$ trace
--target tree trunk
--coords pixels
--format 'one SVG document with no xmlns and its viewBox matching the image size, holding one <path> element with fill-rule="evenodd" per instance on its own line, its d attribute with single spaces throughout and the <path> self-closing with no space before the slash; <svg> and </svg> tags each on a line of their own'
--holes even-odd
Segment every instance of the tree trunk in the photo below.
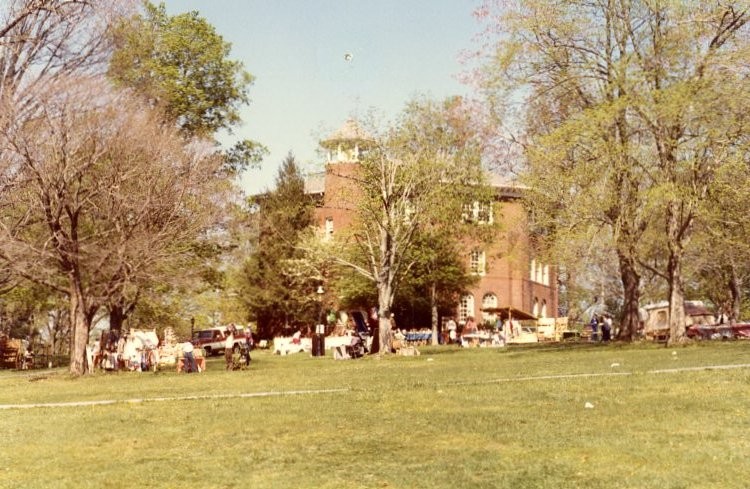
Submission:
<svg viewBox="0 0 750 489">
<path fill-rule="evenodd" d="M 741 299 L 742 289 L 740 281 L 737 275 L 736 268 L 733 263 L 730 266 L 730 274 L 728 282 L 728 287 L 731 299 L 731 310 L 729 316 L 730 325 L 734 325 L 740 316 Z"/>
<path fill-rule="evenodd" d="M 392 348 L 391 333 L 391 307 L 393 300 L 392 288 L 390 284 L 381 282 L 377 284 L 378 290 L 379 314 L 379 339 L 379 354 L 389 354 Z"/>
<path fill-rule="evenodd" d="M 686 334 L 686 319 L 684 305 L 684 294 L 682 280 L 682 260 L 684 256 L 683 245 L 690 221 L 690 217 L 684 217 L 684 211 L 678 202 L 670 202 L 667 207 L 666 221 L 667 243 L 669 254 L 667 266 L 667 278 L 669 290 L 669 317 L 670 333 L 667 345 L 684 343 L 687 339 Z"/>
<path fill-rule="evenodd" d="M 122 330 L 122 325 L 126 317 L 123 306 L 120 304 L 109 306 L 109 318 L 110 330 L 118 332 L 118 338 Z"/>
<path fill-rule="evenodd" d="M 90 327 L 90 320 L 87 313 L 83 295 L 78 284 L 74 283 L 70 287 L 70 320 L 72 332 L 70 360 L 70 374 L 77 376 L 84 375 L 87 371 L 88 365 L 87 361 L 86 348 L 88 342 Z"/>
<path fill-rule="evenodd" d="M 671 252 L 668 264 L 669 300 L 669 317 L 670 333 L 667 345 L 684 343 L 686 340 L 685 329 L 686 331 L 686 318 L 684 306 L 684 295 L 681 278 L 681 263 L 682 257 L 679 252 Z"/>
<path fill-rule="evenodd" d="M 432 338 L 431 345 L 439 345 L 438 318 L 437 295 L 436 288 L 435 284 L 432 284 L 430 292 L 431 321 L 432 327 Z"/>
<path fill-rule="evenodd" d="M 618 250 L 618 256 L 621 279 L 623 285 L 624 295 L 624 301 L 622 315 L 620 319 L 620 328 L 617 336 L 618 340 L 629 342 L 636 338 L 640 325 L 639 307 L 640 293 L 640 276 L 637 271 L 634 257 L 624 252 Z"/>
</svg>

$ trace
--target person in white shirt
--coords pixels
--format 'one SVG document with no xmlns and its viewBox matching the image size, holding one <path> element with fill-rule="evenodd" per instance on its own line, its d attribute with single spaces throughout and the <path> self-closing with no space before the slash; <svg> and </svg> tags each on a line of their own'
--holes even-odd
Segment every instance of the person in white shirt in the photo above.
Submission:
<svg viewBox="0 0 750 489">
<path fill-rule="evenodd" d="M 184 359 L 183 369 L 188 373 L 194 372 L 198 372 L 198 369 L 194 355 L 194 346 L 190 341 L 186 341 L 183 345 L 183 349 Z"/>
<path fill-rule="evenodd" d="M 454 319 L 452 317 L 447 321 L 446 326 L 448 330 L 449 343 L 456 343 L 457 336 L 456 331 L 457 333 L 457 325 Z"/>
<path fill-rule="evenodd" d="M 227 335 L 225 339 L 225 350 L 226 370 L 233 370 L 233 358 L 234 336 L 235 328 L 233 324 L 231 324 L 227 330 Z"/>
</svg>

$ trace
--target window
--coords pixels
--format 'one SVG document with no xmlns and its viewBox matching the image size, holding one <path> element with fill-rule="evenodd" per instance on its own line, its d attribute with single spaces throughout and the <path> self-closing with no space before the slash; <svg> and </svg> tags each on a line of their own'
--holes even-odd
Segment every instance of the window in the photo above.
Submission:
<svg viewBox="0 0 750 489">
<path fill-rule="evenodd" d="M 535 317 L 539 317 L 539 302 L 538 298 L 535 298 L 534 301 L 532 313 Z"/>
<path fill-rule="evenodd" d="M 493 220 L 493 207 L 491 202 L 480 202 L 476 201 L 472 203 L 463 205 L 462 217 L 465 222 L 475 222 L 481 224 L 492 224 Z"/>
<path fill-rule="evenodd" d="M 476 214 L 476 221 L 481 224 L 492 224 L 493 220 L 493 211 L 491 202 L 475 202 Z"/>
<path fill-rule="evenodd" d="M 328 241 L 333 238 L 334 228 L 333 218 L 331 217 L 327 217 L 325 221 L 324 241 Z"/>
<path fill-rule="evenodd" d="M 543 300 L 542 303 L 541 309 L 541 313 L 540 317 L 542 318 L 546 318 L 547 316 L 547 305 L 546 300 Z"/>
<path fill-rule="evenodd" d="M 545 285 L 549 286 L 550 282 L 549 281 L 549 268 L 548 264 L 543 266 L 542 279 L 542 283 Z"/>
<path fill-rule="evenodd" d="M 497 318 L 497 313 L 493 312 L 487 312 L 483 309 L 497 308 L 498 303 L 497 296 L 493 293 L 488 293 L 483 296 L 482 303 L 482 317 L 484 322 L 490 322 L 494 323 Z"/>
<path fill-rule="evenodd" d="M 472 274 L 485 275 L 485 255 L 484 251 L 479 250 L 475 250 L 471 252 L 470 259 L 470 271 Z"/>
<path fill-rule="evenodd" d="M 668 319 L 667 312 L 665 311 L 658 311 L 657 316 L 657 327 L 660 328 L 664 328 L 668 326 Z"/>
<path fill-rule="evenodd" d="M 535 280 L 536 264 L 536 263 L 535 259 L 532 259 L 530 265 L 530 280 L 533 281 Z"/>
<path fill-rule="evenodd" d="M 462 297 L 460 302 L 459 309 L 459 320 L 464 323 L 469 317 L 474 315 L 474 298 L 472 294 L 467 294 Z"/>
</svg>

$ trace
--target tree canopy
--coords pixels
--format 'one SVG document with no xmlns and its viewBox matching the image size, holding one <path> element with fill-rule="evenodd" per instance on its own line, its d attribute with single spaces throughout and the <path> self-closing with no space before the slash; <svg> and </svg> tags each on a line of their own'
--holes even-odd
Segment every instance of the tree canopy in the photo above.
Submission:
<svg viewBox="0 0 750 489">
<path fill-rule="evenodd" d="M 309 266 L 302 252 L 297 246 L 301 237 L 313 224 L 313 201 L 305 193 L 304 178 L 293 155 L 289 153 L 279 169 L 274 190 L 255 198 L 255 215 L 257 227 L 257 242 L 251 254 L 246 261 L 240 282 L 243 300 L 247 302 L 250 316 L 256 319 L 261 337 L 270 337 L 281 333 L 285 327 L 299 327 L 304 323 L 310 324 L 316 313 L 315 291 L 321 280 L 314 268 Z"/>
<path fill-rule="evenodd" d="M 530 202 L 535 218 L 551 244 L 568 246 L 578 242 L 584 249 L 599 229 L 606 229 L 618 258 L 625 297 L 622 322 L 626 338 L 631 338 L 637 324 L 641 274 L 646 270 L 661 275 L 669 287 L 671 342 L 684 339 L 683 276 L 684 259 L 700 210 L 718 168 L 746 154 L 748 91 L 747 87 L 748 15 L 748 2 L 608 2 L 519 0 L 511 2 L 489 2 L 479 11 L 496 37 L 489 62 L 485 64 L 481 82 L 492 102 L 524 100 L 524 148 L 528 166 L 527 179 L 533 189 Z M 649 258 L 659 254 L 665 258 L 656 262 Z"/>
<path fill-rule="evenodd" d="M 157 106 L 187 134 L 209 136 L 221 129 L 230 129 L 240 122 L 240 107 L 249 103 L 248 88 L 253 79 L 240 62 L 229 59 L 231 44 L 225 41 L 208 22 L 195 11 L 169 16 L 163 3 L 155 5 L 147 1 L 144 5 L 144 12 L 122 22 L 115 32 L 114 39 L 116 48 L 110 61 L 109 75 L 120 85 L 131 88 Z"/>
</svg>

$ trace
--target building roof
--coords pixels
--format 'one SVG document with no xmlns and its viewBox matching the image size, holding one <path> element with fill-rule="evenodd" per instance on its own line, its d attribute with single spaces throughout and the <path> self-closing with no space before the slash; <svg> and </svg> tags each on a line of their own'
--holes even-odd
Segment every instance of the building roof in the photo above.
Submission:
<svg viewBox="0 0 750 489">
<path fill-rule="evenodd" d="M 528 190 L 528 187 L 504 175 L 487 172 L 487 179 L 490 186 L 495 189 L 498 195 L 505 198 L 516 198 L 521 197 L 524 191 Z"/>
<path fill-rule="evenodd" d="M 687 300 L 683 302 L 686 316 L 698 316 L 711 315 L 713 314 L 705 305 L 702 301 L 691 301 Z M 669 301 L 660 301 L 660 302 L 643 306 L 642 309 L 649 311 L 660 309 L 665 309 L 669 307 Z"/>
<path fill-rule="evenodd" d="M 487 174 L 490 186 L 496 189 L 502 196 L 513 197 L 518 197 L 527 187 L 507 177 L 492 173 Z M 308 174 L 305 179 L 305 194 L 325 194 L 325 172 L 317 172 Z"/>
</svg>

